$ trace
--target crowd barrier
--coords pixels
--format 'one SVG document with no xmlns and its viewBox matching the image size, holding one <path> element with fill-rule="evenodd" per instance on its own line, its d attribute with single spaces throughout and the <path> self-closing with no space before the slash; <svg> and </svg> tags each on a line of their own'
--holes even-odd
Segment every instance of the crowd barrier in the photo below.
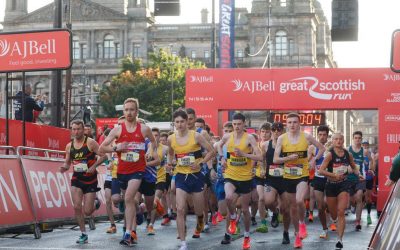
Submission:
<svg viewBox="0 0 400 250">
<path fill-rule="evenodd" d="M 59 167 L 63 164 L 64 160 L 65 152 L 61 151 L 24 147 L 15 148 L 6 146 L 0 146 L 0 152 L 12 152 L 15 154 L 0 155 L 0 229 L 7 229 L 24 226 L 33 226 L 35 238 L 40 238 L 40 230 L 39 225 L 43 223 L 54 222 L 61 222 L 69 220 L 74 220 L 74 213 L 71 192 L 70 183 L 73 172 L 71 167 L 69 171 L 63 173 L 59 172 Z M 103 217 L 107 215 L 105 203 L 104 186 L 104 176 L 106 172 L 106 167 L 102 165 L 97 168 L 99 185 L 102 189 L 96 194 L 102 204 L 99 210 L 94 213 L 94 217 Z M 38 152 L 33 155 L 45 155 L 42 157 L 29 155 L 25 155 L 26 152 Z M 114 207 L 114 213 L 120 213 Z"/>
<path fill-rule="evenodd" d="M 372 236 L 369 245 L 368 249 L 373 250 L 399 249 L 400 249 L 400 238 L 398 235 L 400 231 L 400 185 L 398 181 L 390 193 L 388 199 L 382 212 L 379 219 L 378 223 Z"/>
</svg>

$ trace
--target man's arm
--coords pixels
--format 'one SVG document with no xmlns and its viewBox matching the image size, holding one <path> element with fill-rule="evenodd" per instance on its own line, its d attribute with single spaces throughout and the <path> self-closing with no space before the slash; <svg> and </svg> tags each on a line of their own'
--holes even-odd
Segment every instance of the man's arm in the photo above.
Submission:
<svg viewBox="0 0 400 250">
<path fill-rule="evenodd" d="M 90 138 L 88 138 L 88 142 L 87 140 L 89 150 L 93 152 L 98 156 L 96 162 L 89 168 L 88 172 L 90 173 L 94 173 L 96 168 L 106 160 L 108 159 L 108 158 L 107 154 L 103 154 L 102 156 L 98 155 L 99 147 L 98 143 L 94 140 Z"/>
<path fill-rule="evenodd" d="M 67 144 L 66 147 L 65 152 L 66 150 L 66 155 L 65 160 L 63 164 L 60 168 L 61 169 L 59 169 L 61 173 L 68 171 L 70 167 L 71 163 L 70 152 L 71 142 Z"/>
<path fill-rule="evenodd" d="M 279 156 L 281 155 L 282 145 L 282 140 L 283 136 L 281 134 L 278 139 L 275 148 L 274 156 L 273 161 L 276 164 L 283 164 L 284 162 L 293 160 L 298 159 L 298 155 L 296 154 L 291 154 L 287 156 L 283 157 Z"/>
<path fill-rule="evenodd" d="M 31 97 L 30 96 L 26 98 L 26 104 L 28 108 L 38 111 L 43 111 L 44 107 L 44 102 L 42 100 L 38 101 L 38 102 Z M 39 105 L 38 103 L 39 101 Z"/>
<path fill-rule="evenodd" d="M 254 137 L 250 135 L 248 137 L 248 143 L 252 148 L 252 153 L 248 154 L 240 151 L 239 155 L 243 156 L 255 161 L 262 161 L 263 159 L 260 149 L 259 149 L 256 141 Z"/>
<path fill-rule="evenodd" d="M 112 129 L 109 134 L 104 140 L 100 146 L 99 149 L 99 154 L 101 155 L 107 153 L 113 153 L 116 146 L 113 148 L 112 144 L 114 141 L 114 140 L 118 138 L 121 132 L 121 128 L 122 127 L 118 126 Z"/>
<path fill-rule="evenodd" d="M 324 155 L 325 149 L 324 145 L 323 145 L 319 142 L 311 135 L 306 133 L 306 137 L 309 143 L 313 145 L 317 148 L 318 148 L 318 152 L 314 158 L 313 157 L 314 161 L 318 160 Z"/>
<path fill-rule="evenodd" d="M 151 144 L 150 145 L 150 146 L 152 150 L 152 156 L 154 160 L 153 164 L 156 166 L 160 164 L 161 162 L 157 153 L 157 150 L 158 144 L 153 135 L 151 130 L 148 126 L 144 125 L 143 127 L 142 125 L 142 133 L 144 137 L 149 139 Z"/>
<path fill-rule="evenodd" d="M 211 160 L 215 155 L 215 150 L 214 152 L 213 148 L 209 142 L 200 134 L 196 132 L 195 137 L 196 141 L 199 145 L 205 149 L 206 149 L 207 152 L 202 161 L 201 164 L 204 164 Z"/>
</svg>

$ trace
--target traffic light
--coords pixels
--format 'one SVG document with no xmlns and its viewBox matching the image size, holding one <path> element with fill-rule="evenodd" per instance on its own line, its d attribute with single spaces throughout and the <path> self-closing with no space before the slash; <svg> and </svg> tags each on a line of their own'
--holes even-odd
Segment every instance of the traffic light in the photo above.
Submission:
<svg viewBox="0 0 400 250">
<path fill-rule="evenodd" d="M 179 16 L 180 14 L 180 1 L 178 0 L 155 0 L 154 3 L 154 16 Z"/>
<path fill-rule="evenodd" d="M 332 41 L 358 41 L 358 0 L 332 0 L 332 24 L 331 33 Z"/>
</svg>

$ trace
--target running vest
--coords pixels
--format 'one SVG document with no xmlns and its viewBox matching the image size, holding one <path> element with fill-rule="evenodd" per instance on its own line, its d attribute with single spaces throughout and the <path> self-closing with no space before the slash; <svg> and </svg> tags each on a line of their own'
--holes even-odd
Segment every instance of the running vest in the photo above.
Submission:
<svg viewBox="0 0 400 250">
<path fill-rule="evenodd" d="M 309 170 L 307 154 L 308 146 L 308 142 L 305 136 L 304 132 L 300 132 L 299 141 L 295 144 L 291 144 L 288 137 L 288 133 L 283 134 L 282 147 L 281 153 L 283 157 L 285 157 L 291 154 L 296 154 L 300 157 L 296 160 L 288 161 L 284 163 L 284 178 L 289 179 L 297 179 L 305 177 L 309 177 Z"/>
<path fill-rule="evenodd" d="M 267 167 L 267 172 L 268 178 L 282 178 L 284 173 L 284 170 L 283 165 L 275 164 L 274 165 L 273 161 L 275 150 L 275 148 L 273 148 L 272 141 L 271 139 L 268 144 L 268 148 L 266 153 Z"/>
<path fill-rule="evenodd" d="M 260 178 L 264 178 L 264 179 L 267 177 L 263 176 L 265 177 L 261 177 L 261 173 L 262 161 L 256 161 L 257 165 L 256 164 L 256 169 L 255 176 Z M 260 143 L 258 143 L 258 147 L 262 153 L 264 153 L 262 149 L 262 145 L 261 147 Z"/>
<path fill-rule="evenodd" d="M 373 175 L 370 174 L 369 171 L 371 163 L 367 154 L 365 157 L 364 155 L 364 162 L 363 167 L 364 165 L 364 171 L 366 180 L 371 180 L 373 179 Z"/>
<path fill-rule="evenodd" d="M 174 133 L 171 138 L 171 148 L 174 150 L 177 164 L 174 173 L 189 174 L 195 173 L 200 171 L 200 169 L 196 170 L 192 170 L 190 167 L 192 164 L 200 162 L 203 159 L 200 145 L 196 144 L 195 136 L 196 132 L 192 130 L 188 130 L 188 141 L 183 145 L 178 145 L 176 138 L 176 134 Z"/>
<path fill-rule="evenodd" d="M 161 161 L 160 165 L 156 166 L 157 174 L 157 178 L 156 183 L 165 182 L 166 182 L 166 174 L 165 163 L 166 155 L 163 155 L 163 148 L 160 143 L 157 149 L 157 153 L 160 160 Z"/>
<path fill-rule="evenodd" d="M 243 152 L 249 154 L 251 153 L 251 147 L 247 144 L 247 140 L 249 135 L 245 132 L 242 136 L 239 145 L 235 145 L 234 137 L 234 133 L 231 133 L 230 137 L 227 144 L 227 165 L 224 177 L 227 178 L 238 181 L 248 181 L 252 179 L 252 161 L 248 158 L 235 155 L 234 149 L 237 148 Z"/>
<path fill-rule="evenodd" d="M 353 154 L 352 155 L 357 168 L 359 171 L 361 176 L 363 173 L 363 169 L 364 155 L 364 151 L 362 147 L 361 147 L 360 151 L 356 152 L 352 149 L 352 146 L 350 146 L 349 149 L 349 153 Z M 352 181 L 356 181 L 360 179 L 359 178 L 356 174 L 352 173 L 348 175 L 348 179 Z"/>
<path fill-rule="evenodd" d="M 350 158 L 349 153 L 345 148 L 344 151 L 344 155 L 341 157 L 336 154 L 333 148 L 330 151 L 332 155 L 332 159 L 329 163 L 327 167 L 327 171 L 334 174 L 339 175 L 347 174 L 348 172 L 348 168 L 350 165 Z"/>
<path fill-rule="evenodd" d="M 76 149 L 74 146 L 74 140 L 71 140 L 70 157 L 72 163 L 73 169 L 73 173 L 72 180 L 77 179 L 85 184 L 91 184 L 97 182 L 97 170 L 93 174 L 87 173 L 88 169 L 96 162 L 96 154 L 89 150 L 87 143 L 88 138 L 89 137 L 85 136 L 84 141 L 80 149 Z"/>
<path fill-rule="evenodd" d="M 118 158 L 118 167 L 117 174 L 132 174 L 138 172 L 144 172 L 146 167 L 145 154 L 145 139 L 141 132 L 141 125 L 138 121 L 134 132 L 130 133 L 127 131 L 125 123 L 121 123 L 121 133 L 120 137 L 116 141 L 116 143 L 129 142 L 129 149 L 125 152 L 117 152 Z"/>
<path fill-rule="evenodd" d="M 315 177 L 322 178 L 327 178 L 324 176 L 319 174 L 319 170 L 324 160 L 325 156 L 327 152 L 326 150 L 323 155 L 320 159 L 316 160 L 315 171 Z M 315 152 L 315 156 L 318 155 L 319 150 L 320 149 L 316 147 L 315 150 L 316 148 Z"/>
</svg>

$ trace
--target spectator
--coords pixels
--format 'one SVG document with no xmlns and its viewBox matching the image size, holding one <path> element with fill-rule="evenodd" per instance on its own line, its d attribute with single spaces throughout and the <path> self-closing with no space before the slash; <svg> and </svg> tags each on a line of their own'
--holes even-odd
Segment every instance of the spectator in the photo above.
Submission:
<svg viewBox="0 0 400 250">
<path fill-rule="evenodd" d="M 92 127 L 90 124 L 85 124 L 84 127 L 84 135 L 88 136 L 89 138 L 93 138 L 93 134 Z"/>
<path fill-rule="evenodd" d="M 387 180 L 385 184 L 385 186 L 390 186 L 397 182 L 400 177 L 400 148 L 399 151 L 395 157 L 393 159 L 392 166 L 390 170 L 390 174 L 388 179 Z"/>
<path fill-rule="evenodd" d="M 31 97 L 32 92 L 32 88 L 31 84 L 26 84 L 25 87 L 24 93 L 22 91 L 19 91 L 16 96 L 17 97 L 14 102 L 15 112 L 15 119 L 18 120 L 23 120 L 22 113 L 23 113 L 22 106 L 22 95 L 24 94 L 25 102 L 25 121 L 28 122 L 33 122 L 34 118 L 33 114 L 33 110 L 39 111 L 43 111 L 44 107 L 44 102 L 41 95 L 38 95 L 35 99 Z"/>
</svg>

